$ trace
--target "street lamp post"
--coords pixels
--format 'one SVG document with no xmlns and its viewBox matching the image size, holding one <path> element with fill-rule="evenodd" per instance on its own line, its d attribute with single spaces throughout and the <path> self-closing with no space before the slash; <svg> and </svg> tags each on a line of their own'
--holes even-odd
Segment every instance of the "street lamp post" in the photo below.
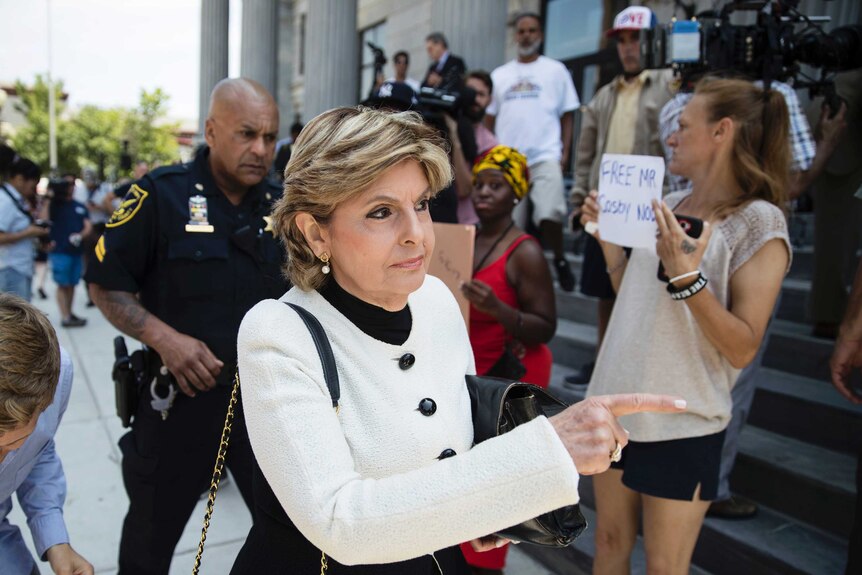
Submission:
<svg viewBox="0 0 862 575">
<path fill-rule="evenodd" d="M 47 76 L 48 94 L 49 116 L 49 164 L 52 175 L 56 175 L 57 169 L 56 115 L 55 94 L 54 86 L 52 78 L 52 38 L 51 15 L 51 0 L 46 0 L 47 10 L 47 28 L 48 58 L 48 72 Z"/>
</svg>

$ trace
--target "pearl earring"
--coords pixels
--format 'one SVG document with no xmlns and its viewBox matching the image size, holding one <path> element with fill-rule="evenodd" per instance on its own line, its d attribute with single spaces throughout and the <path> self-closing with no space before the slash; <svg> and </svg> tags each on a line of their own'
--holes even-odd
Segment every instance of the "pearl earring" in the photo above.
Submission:
<svg viewBox="0 0 862 575">
<path fill-rule="evenodd" d="M 328 253 L 324 253 L 318 257 L 323 264 L 321 268 L 321 272 L 326 275 L 330 273 L 331 269 L 329 263 L 329 257 Z"/>
<path fill-rule="evenodd" d="M 515 205 L 518 205 L 520 201 L 518 198 L 516 198 L 513 200 L 513 204 Z"/>
</svg>

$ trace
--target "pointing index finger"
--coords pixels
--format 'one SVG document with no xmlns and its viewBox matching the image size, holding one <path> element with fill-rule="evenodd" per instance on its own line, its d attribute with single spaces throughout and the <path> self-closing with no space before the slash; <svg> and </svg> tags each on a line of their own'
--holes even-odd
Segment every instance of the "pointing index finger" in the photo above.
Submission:
<svg viewBox="0 0 862 575">
<path fill-rule="evenodd" d="M 619 394 L 594 397 L 593 399 L 605 406 L 613 415 L 618 417 L 635 413 L 647 412 L 666 413 L 680 413 L 686 411 L 686 401 L 682 398 L 677 396 L 640 393 L 633 393 L 629 394 Z"/>
</svg>

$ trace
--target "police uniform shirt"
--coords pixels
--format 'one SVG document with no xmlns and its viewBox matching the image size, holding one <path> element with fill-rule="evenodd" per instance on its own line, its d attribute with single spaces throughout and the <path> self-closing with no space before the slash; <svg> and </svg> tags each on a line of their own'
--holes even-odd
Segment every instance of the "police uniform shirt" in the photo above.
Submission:
<svg viewBox="0 0 862 575">
<path fill-rule="evenodd" d="M 164 167 L 149 173 L 133 185 L 106 225 L 106 231 L 95 247 L 96 258 L 87 269 L 86 280 L 108 290 L 138 293 L 145 308 L 179 332 L 203 341 L 225 365 L 217 379 L 219 384 L 230 384 L 236 360 L 236 339 L 239 325 L 246 311 L 263 299 L 280 297 L 289 286 L 280 272 L 285 253 L 276 238 L 269 215 L 273 204 L 281 195 L 281 188 L 267 179 L 250 189 L 238 206 L 234 206 L 215 184 L 209 165 L 209 150 L 203 150 L 191 164 Z"/>
</svg>

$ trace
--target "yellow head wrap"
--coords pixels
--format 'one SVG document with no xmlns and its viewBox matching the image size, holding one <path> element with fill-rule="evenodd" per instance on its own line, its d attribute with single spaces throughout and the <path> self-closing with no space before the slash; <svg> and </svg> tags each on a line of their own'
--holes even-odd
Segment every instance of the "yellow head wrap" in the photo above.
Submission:
<svg viewBox="0 0 862 575">
<path fill-rule="evenodd" d="M 484 170 L 493 169 L 501 171 L 505 179 L 509 183 L 518 199 L 522 199 L 527 193 L 529 189 L 529 172 L 526 157 L 515 149 L 507 146 L 497 145 L 489 150 L 486 154 L 476 160 L 473 169 L 474 184 L 477 175 Z"/>
</svg>

